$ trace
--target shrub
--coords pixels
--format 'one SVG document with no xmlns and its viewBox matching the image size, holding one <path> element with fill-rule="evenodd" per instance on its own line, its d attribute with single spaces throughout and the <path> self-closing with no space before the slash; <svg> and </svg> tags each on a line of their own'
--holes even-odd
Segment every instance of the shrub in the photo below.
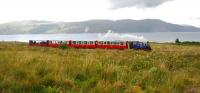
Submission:
<svg viewBox="0 0 200 93">
<path fill-rule="evenodd" d="M 61 49 L 65 49 L 69 48 L 65 45 L 62 45 L 58 47 Z"/>
<path fill-rule="evenodd" d="M 175 43 L 179 44 L 180 42 L 178 38 L 175 40 Z"/>
</svg>

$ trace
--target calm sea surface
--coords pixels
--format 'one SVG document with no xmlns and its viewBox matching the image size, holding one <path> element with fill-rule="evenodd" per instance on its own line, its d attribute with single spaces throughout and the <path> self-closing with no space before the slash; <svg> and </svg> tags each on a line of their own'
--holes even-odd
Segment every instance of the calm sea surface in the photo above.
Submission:
<svg viewBox="0 0 200 93">
<path fill-rule="evenodd" d="M 17 41 L 28 42 L 28 40 L 99 40 L 106 35 L 106 33 L 102 34 L 96 33 L 85 33 L 83 34 L 34 34 L 16 35 L 0 35 L 0 41 Z M 147 40 L 153 42 L 174 42 L 176 38 L 178 38 L 182 41 L 200 41 L 200 32 L 154 32 L 150 33 L 128 33 L 125 35 L 136 36 L 141 36 L 145 38 Z M 119 34 L 116 36 L 115 34 L 115 39 L 118 35 L 122 36 L 125 34 Z M 112 35 L 111 37 L 108 38 L 112 38 Z M 135 39 L 134 37 L 133 39 Z"/>
</svg>

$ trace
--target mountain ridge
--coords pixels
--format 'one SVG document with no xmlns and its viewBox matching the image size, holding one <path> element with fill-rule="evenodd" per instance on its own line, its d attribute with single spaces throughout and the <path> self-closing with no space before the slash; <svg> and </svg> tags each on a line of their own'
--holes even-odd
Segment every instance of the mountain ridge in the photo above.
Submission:
<svg viewBox="0 0 200 93">
<path fill-rule="evenodd" d="M 166 22 L 158 19 L 152 19 L 134 20 L 130 19 L 114 20 L 102 20 L 94 19 L 96 20 L 91 20 L 79 22 L 60 22 L 48 21 L 28 20 L 12 22 L 1 24 L 0 25 L 0 34 L 53 34 L 72 33 L 105 33 L 109 30 L 111 30 L 117 33 L 131 33 L 138 32 L 136 33 L 156 32 L 200 32 L 200 28 L 188 25 L 187 26 L 169 23 Z"/>
</svg>

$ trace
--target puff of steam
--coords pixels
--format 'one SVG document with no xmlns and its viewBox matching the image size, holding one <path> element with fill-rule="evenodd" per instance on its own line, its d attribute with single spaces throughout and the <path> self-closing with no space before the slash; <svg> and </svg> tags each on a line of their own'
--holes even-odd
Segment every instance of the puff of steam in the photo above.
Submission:
<svg viewBox="0 0 200 93">
<path fill-rule="evenodd" d="M 121 34 L 115 33 L 110 30 L 104 35 L 100 34 L 99 33 L 98 38 L 99 40 L 108 41 L 137 41 L 146 42 L 147 40 L 147 39 L 143 37 L 145 36 L 140 36 L 128 34 Z"/>
</svg>

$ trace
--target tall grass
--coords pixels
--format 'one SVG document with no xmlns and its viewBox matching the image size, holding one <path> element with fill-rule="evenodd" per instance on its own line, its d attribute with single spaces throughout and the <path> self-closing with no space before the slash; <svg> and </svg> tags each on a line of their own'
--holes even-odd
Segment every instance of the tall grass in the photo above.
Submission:
<svg viewBox="0 0 200 93">
<path fill-rule="evenodd" d="M 27 43 L 11 42 L 0 42 L 0 93 L 200 93 L 200 46 L 186 45 L 160 44 L 151 44 L 152 50 L 151 52 L 147 51 L 127 50 L 117 50 L 95 49 L 65 49 L 65 50 L 57 48 L 41 47 L 29 47 Z"/>
</svg>

